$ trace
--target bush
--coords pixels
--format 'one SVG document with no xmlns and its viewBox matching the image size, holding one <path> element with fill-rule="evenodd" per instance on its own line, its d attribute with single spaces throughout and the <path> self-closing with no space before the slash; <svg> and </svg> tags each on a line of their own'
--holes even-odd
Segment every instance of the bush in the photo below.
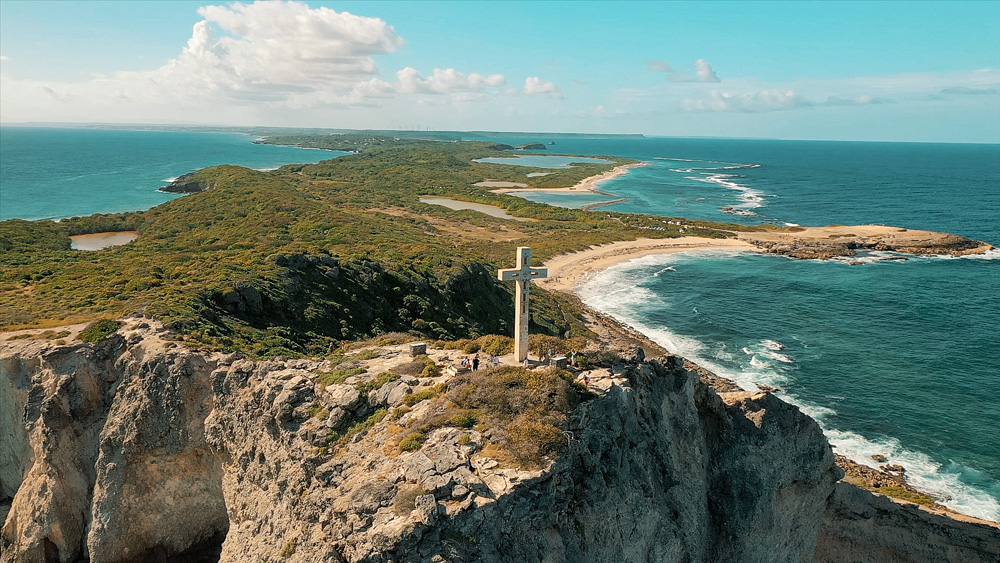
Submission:
<svg viewBox="0 0 1000 563">
<path fill-rule="evenodd" d="M 418 450 L 422 445 L 425 438 L 425 434 L 418 432 L 412 432 L 401 440 L 399 446 L 400 451 L 406 452 Z"/>
<path fill-rule="evenodd" d="M 121 324 L 119 321 L 108 319 L 93 322 L 79 334 L 79 339 L 83 341 L 96 344 L 105 340 L 120 328 Z"/>
<path fill-rule="evenodd" d="M 393 502 L 393 510 L 397 515 L 402 516 L 409 514 L 415 507 L 416 498 L 429 493 L 421 487 L 417 486 L 399 490 Z"/>
<path fill-rule="evenodd" d="M 507 438 L 503 440 L 503 445 L 514 458 L 523 465 L 540 467 L 545 456 L 557 453 L 568 441 L 562 430 L 553 423 L 539 420 L 534 413 L 527 413 L 516 418 L 503 428 Z"/>
<path fill-rule="evenodd" d="M 403 397 L 403 401 L 404 405 L 411 407 L 422 401 L 433 398 L 441 393 L 445 389 L 446 385 L 444 384 L 440 384 L 433 387 L 409 394 Z"/>
</svg>

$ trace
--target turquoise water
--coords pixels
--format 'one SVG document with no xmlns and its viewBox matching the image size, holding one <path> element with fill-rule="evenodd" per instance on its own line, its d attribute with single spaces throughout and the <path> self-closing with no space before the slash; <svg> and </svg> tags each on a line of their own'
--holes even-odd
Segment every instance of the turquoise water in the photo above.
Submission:
<svg viewBox="0 0 1000 563">
<path fill-rule="evenodd" d="M 878 452 L 907 467 L 910 480 L 956 510 L 1000 521 L 1000 361 L 1000 252 L 984 257 L 910 259 L 899 263 L 875 252 L 860 266 L 742 253 L 686 254 L 646 258 L 617 266 L 595 277 L 581 291 L 586 302 L 637 327 L 664 345 L 752 389 L 758 383 L 780 387 L 779 394 L 818 419 L 838 452 L 873 466 L 870 456 Z M 879 223 L 950 232 L 1000 245 L 1000 146 L 669 139 L 560 140 L 560 152 L 631 157 L 651 163 L 599 187 L 628 199 L 605 209 L 738 222 L 812 225 Z M 259 169 L 324 159 L 338 153 L 251 144 L 247 136 L 211 133 L 32 129 L 0 128 L 0 217 L 36 218 L 143 209 L 175 197 L 154 191 L 168 179 L 210 164 L 232 163 Z M 576 204 L 556 198 L 550 203 Z"/>
<path fill-rule="evenodd" d="M 0 220 L 12 218 L 42 219 L 147 209 L 179 196 L 156 191 L 177 176 L 205 167 L 220 164 L 234 164 L 259 169 L 275 168 L 288 163 L 317 162 L 344 153 L 252 144 L 253 137 L 238 134 L 189 132 L 0 127 Z"/>
<path fill-rule="evenodd" d="M 1000 256 L 998 250 L 980 257 L 894 259 L 887 253 L 868 253 L 860 266 L 840 262 L 802 261 L 751 253 L 718 251 L 649 257 L 622 264 L 596 276 L 580 289 L 585 302 L 645 332 L 659 343 L 753 390 L 758 383 L 779 388 L 779 394 L 818 420 L 838 453 L 874 467 L 871 455 L 882 454 L 907 468 L 908 480 L 958 511 L 1000 521 Z M 627 156 L 650 163 L 599 186 L 628 200 L 603 209 L 735 222 L 810 225 L 878 223 L 950 232 L 1000 245 L 1000 146 L 766 141 L 652 138 L 643 140 L 560 141 L 560 151 Z M 557 205 L 566 200 L 528 193 L 526 197 Z"/>
</svg>

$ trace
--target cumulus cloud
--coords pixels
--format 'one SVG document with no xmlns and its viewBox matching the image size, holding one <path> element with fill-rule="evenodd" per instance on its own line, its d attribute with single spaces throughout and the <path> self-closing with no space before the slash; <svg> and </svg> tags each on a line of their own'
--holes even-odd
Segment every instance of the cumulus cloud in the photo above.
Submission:
<svg viewBox="0 0 1000 563">
<path fill-rule="evenodd" d="M 417 70 L 410 67 L 406 67 L 396 73 L 398 81 L 396 88 L 398 92 L 411 94 L 416 93 L 440 94 L 463 93 L 475 93 L 482 92 L 489 88 L 496 88 L 506 84 L 506 78 L 501 74 L 484 75 L 477 73 L 472 73 L 467 75 L 452 68 L 444 69 L 435 68 L 431 76 L 424 78 Z"/>
<path fill-rule="evenodd" d="M 372 56 L 394 52 L 404 42 L 387 23 L 377 18 L 364 17 L 323 7 L 313 8 L 299 2 L 260 2 L 245 4 L 236 2 L 227 6 L 203 6 L 197 11 L 205 19 L 195 24 L 191 37 L 179 56 L 154 73 L 153 80 L 174 80 L 198 83 L 212 92 L 225 93 L 239 99 L 281 100 L 284 94 L 297 95 L 327 89 L 349 90 L 354 84 L 373 76 L 379 71 Z M 224 33 L 216 35 L 216 27 Z"/>
<path fill-rule="evenodd" d="M 696 74 L 695 75 L 695 79 L 697 82 L 716 83 L 720 82 L 720 80 L 709 63 L 703 59 L 697 59 L 694 64 Z"/>
<path fill-rule="evenodd" d="M 655 72 L 662 72 L 668 75 L 673 82 L 690 82 L 717 83 L 721 81 L 712 67 L 710 63 L 703 59 L 698 59 L 693 63 L 694 71 L 694 76 L 678 73 L 667 61 L 659 60 L 647 60 L 646 63 L 647 70 Z"/>
<path fill-rule="evenodd" d="M 543 81 L 538 77 L 528 77 L 525 81 L 523 91 L 525 94 L 541 96 L 557 97 L 561 97 L 561 91 L 555 84 L 549 81 Z"/>
<path fill-rule="evenodd" d="M 10 58 L 4 55 L 0 55 L 0 61 L 6 61 Z"/>
</svg>

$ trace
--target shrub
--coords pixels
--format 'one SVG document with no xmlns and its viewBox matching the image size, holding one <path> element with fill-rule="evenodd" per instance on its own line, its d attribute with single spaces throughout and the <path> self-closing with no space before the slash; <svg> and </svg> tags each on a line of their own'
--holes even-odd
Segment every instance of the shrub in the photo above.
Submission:
<svg viewBox="0 0 1000 563">
<path fill-rule="evenodd" d="M 526 413 L 516 418 L 503 428 L 506 436 L 502 444 L 515 459 L 523 465 L 532 466 L 540 466 L 543 461 L 543 457 L 556 453 L 567 444 L 567 439 L 562 430 L 553 423 L 540 420 L 535 413 Z"/>
<path fill-rule="evenodd" d="M 413 410 L 409 407 L 403 406 L 405 407 L 400 407 L 396 408 L 391 412 L 391 416 L 392 420 L 396 421 L 402 418 L 406 414 Z"/>
<path fill-rule="evenodd" d="M 290 539 L 284 546 L 282 550 L 279 554 L 281 558 L 285 559 L 291 557 L 296 551 L 297 543 L 295 539 Z"/>
<path fill-rule="evenodd" d="M 326 441 L 329 444 L 335 444 L 338 446 L 346 445 L 353 436 L 361 432 L 369 430 L 379 423 L 386 417 L 388 413 L 387 409 L 382 408 L 377 410 L 363 420 L 355 420 L 344 429 L 340 431 L 331 431 L 327 434 Z"/>
<path fill-rule="evenodd" d="M 418 450 L 422 445 L 425 438 L 425 434 L 418 432 L 412 432 L 401 440 L 399 446 L 400 451 L 406 452 Z"/>
<path fill-rule="evenodd" d="M 433 398 L 442 392 L 446 386 L 445 384 L 440 384 L 433 387 L 409 394 L 403 397 L 403 401 L 404 405 L 411 407 L 422 401 Z"/>
<path fill-rule="evenodd" d="M 121 323 L 115 320 L 108 319 L 104 319 L 91 324 L 82 331 L 79 335 L 79 339 L 91 343 L 98 343 L 103 341 L 120 328 Z"/>
<path fill-rule="evenodd" d="M 463 410 L 452 415 L 449 419 L 449 423 L 453 426 L 463 428 L 472 428 L 478 420 L 474 412 L 469 410 Z"/>
<path fill-rule="evenodd" d="M 416 498 L 429 493 L 421 487 L 417 486 L 398 490 L 393 502 L 393 510 L 397 515 L 402 516 L 409 514 L 415 507 Z"/>
</svg>

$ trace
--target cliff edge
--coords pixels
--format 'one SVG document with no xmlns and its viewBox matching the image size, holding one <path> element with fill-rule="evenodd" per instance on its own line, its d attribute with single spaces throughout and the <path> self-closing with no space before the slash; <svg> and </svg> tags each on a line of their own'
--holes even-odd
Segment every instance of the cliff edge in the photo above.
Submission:
<svg viewBox="0 0 1000 563">
<path fill-rule="evenodd" d="M 0 562 L 263 561 L 387 562 L 392 561 L 995 561 L 1000 555 L 1000 532 L 994 527 L 929 515 L 837 481 L 842 474 L 818 425 L 796 408 L 767 393 L 716 392 L 681 358 L 666 355 L 647 361 L 621 361 L 588 371 L 590 386 L 566 415 L 557 455 L 546 455 L 534 467 L 510 462 L 499 434 L 452 416 L 448 401 L 462 376 L 426 372 L 411 376 L 405 345 L 380 346 L 358 355 L 352 369 L 309 360 L 248 361 L 233 355 L 207 354 L 176 345 L 168 331 L 151 321 L 133 318 L 103 343 L 89 344 L 76 340 L 77 326 L 58 342 L 0 335 L 0 518 Z M 429 420 L 440 420 L 421 441 L 404 445 L 406 432 Z M 563 373 L 539 367 L 513 383 L 565 377 Z M 448 351 L 431 350 L 429 361 L 448 364 Z"/>
</svg>

